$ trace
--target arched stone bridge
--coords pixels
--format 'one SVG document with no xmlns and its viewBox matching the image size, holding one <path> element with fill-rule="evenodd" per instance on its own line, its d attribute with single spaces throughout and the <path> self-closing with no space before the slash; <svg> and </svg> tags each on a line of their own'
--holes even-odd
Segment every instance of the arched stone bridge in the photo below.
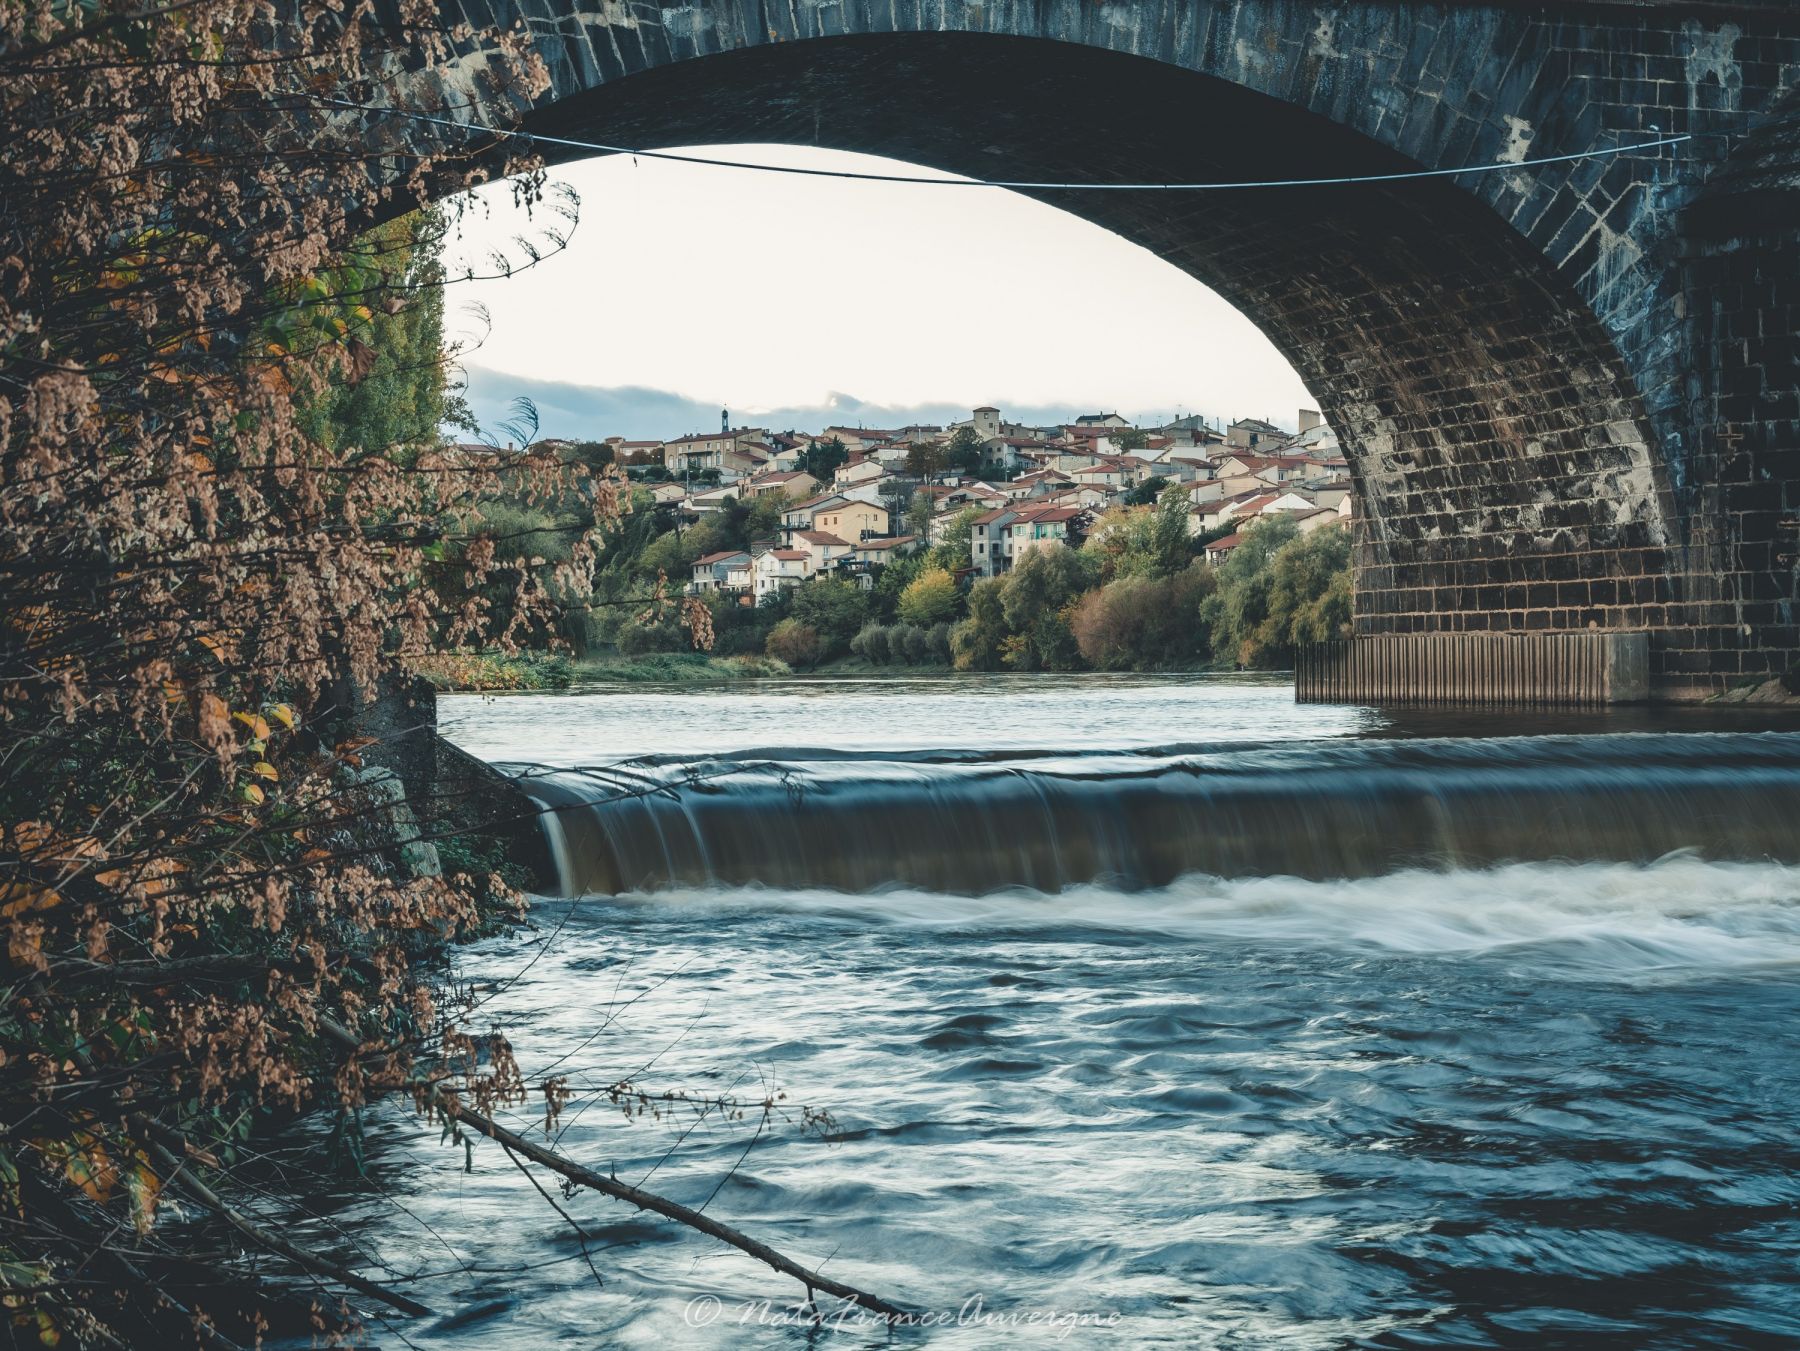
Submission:
<svg viewBox="0 0 1800 1351">
<path fill-rule="evenodd" d="M 536 131 L 643 147 L 740 141 L 792 142 L 876 153 L 973 176 L 1054 181 L 1203 181 L 1317 177 L 1532 160 L 1690 133 L 1698 139 L 1660 150 L 1398 184 L 1195 193 L 1042 193 L 1043 199 L 1119 232 L 1212 286 L 1267 332 L 1319 399 L 1353 464 L 1363 518 L 1356 622 L 1361 633 L 1648 629 L 1655 692 L 1685 698 L 1791 668 L 1800 653 L 1795 604 L 1800 488 L 1800 11 L 1781 0 L 1645 0 L 1329 3 L 1318 0 L 702 0 L 680 5 L 617 0 L 445 0 L 475 24 L 525 22 L 555 86 L 526 109 L 472 65 L 420 99 L 445 98 Z M 1108 341 L 1104 301 L 1071 272 L 1045 279 L 1041 322 L 1066 324 L 1072 342 Z M 998 344 L 1018 316 L 985 313 L 977 291 L 954 322 L 991 323 Z"/>
</svg>

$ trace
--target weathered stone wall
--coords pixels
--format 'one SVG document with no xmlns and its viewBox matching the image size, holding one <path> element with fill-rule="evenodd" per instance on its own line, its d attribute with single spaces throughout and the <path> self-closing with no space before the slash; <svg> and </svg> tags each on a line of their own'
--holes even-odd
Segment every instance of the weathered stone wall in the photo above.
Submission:
<svg viewBox="0 0 1800 1351">
<path fill-rule="evenodd" d="M 638 146 L 773 139 L 881 153 L 981 177 L 1130 181 L 1262 180 L 1521 161 L 1690 133 L 1700 139 L 1675 148 L 1403 184 L 1196 194 L 1041 194 L 1150 248 L 1219 290 L 1270 334 L 1318 397 L 1352 459 L 1365 520 L 1357 619 L 1364 632 L 1652 629 L 1652 678 L 1662 695 L 1694 696 L 1793 664 L 1799 408 L 1796 130 L 1787 91 L 1800 86 L 1800 13 L 1776 0 L 1630 4 L 1217 2 L 1092 3 L 1088 0 L 707 0 L 679 6 L 608 0 L 461 0 L 471 22 L 523 20 L 537 35 L 556 89 L 527 110 L 468 70 L 448 96 L 537 129 Z M 1047 301 L 1091 302 L 1076 277 L 1046 278 Z"/>
</svg>

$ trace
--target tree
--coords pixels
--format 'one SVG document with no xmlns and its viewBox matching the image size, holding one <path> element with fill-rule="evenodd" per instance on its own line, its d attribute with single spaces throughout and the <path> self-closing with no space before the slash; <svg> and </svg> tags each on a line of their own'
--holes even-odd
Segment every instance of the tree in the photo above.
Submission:
<svg viewBox="0 0 1800 1351">
<path fill-rule="evenodd" d="M 568 443 L 559 449 L 559 457 L 566 463 L 580 463 L 586 466 L 591 473 L 597 473 L 613 465 L 616 459 L 615 447 L 605 442 L 585 440 Z"/>
<path fill-rule="evenodd" d="M 671 530 L 659 535 L 645 548 L 638 561 L 637 571 L 647 579 L 653 579 L 660 573 L 675 581 L 686 583 L 693 562 L 703 555 L 711 541 L 711 530 L 702 522 L 684 531 Z"/>
<path fill-rule="evenodd" d="M 1068 624 L 1073 603 L 1096 582 L 1097 568 L 1084 552 L 1063 547 L 1045 547 L 1028 550 L 1004 579 L 1001 610 L 1012 637 L 1006 647 L 1006 663 L 1020 670 L 1073 670 L 1081 667 L 1080 651 Z"/>
<path fill-rule="evenodd" d="M 810 475 L 821 484 L 831 484 L 836 470 L 845 464 L 849 458 L 848 450 L 840 438 L 833 436 L 827 440 L 811 442 L 802 454 L 799 463 L 801 469 Z"/>
<path fill-rule="evenodd" d="M 939 543 L 931 550 L 931 561 L 936 566 L 951 571 L 969 567 L 971 563 L 971 539 L 974 521 L 984 514 L 984 508 L 970 504 L 944 525 Z"/>
<path fill-rule="evenodd" d="M 905 464 L 908 473 L 922 479 L 928 479 L 943 472 L 947 462 L 947 452 L 943 443 L 929 440 L 915 442 L 908 448 Z"/>
<path fill-rule="evenodd" d="M 1282 649 L 1275 664 L 1290 665 L 1297 645 L 1343 636 L 1350 624 L 1353 577 L 1350 533 L 1342 527 L 1326 526 L 1287 542 L 1270 560 L 1271 575 L 1268 602 L 1271 631 Z"/>
<path fill-rule="evenodd" d="M 1210 654 L 1209 635 L 1201 614 L 1201 601 L 1216 585 L 1212 570 L 1197 561 L 1180 573 L 1159 579 L 1140 575 L 1120 578 L 1084 595 L 1073 610 L 1069 623 L 1084 661 L 1098 671 L 1190 669 L 1203 663 Z"/>
<path fill-rule="evenodd" d="M 1274 571 L 1271 564 L 1276 554 L 1298 535 L 1297 525 L 1287 513 L 1260 516 L 1243 534 L 1241 543 L 1217 569 L 1217 590 L 1203 602 L 1202 610 L 1218 660 L 1233 667 L 1280 667 L 1284 653 L 1291 657 L 1291 648 L 1280 621 L 1271 622 L 1270 598 Z"/>
<path fill-rule="evenodd" d="M 1150 533 L 1151 568 L 1153 575 L 1167 577 L 1182 571 L 1192 559 L 1188 529 L 1191 498 L 1183 485 L 1171 484 L 1164 490 L 1157 502 Z"/>
<path fill-rule="evenodd" d="M 986 442 L 972 426 L 958 427 L 951 437 L 945 450 L 943 462 L 946 467 L 967 475 L 974 475 L 979 472 L 986 453 Z"/>
<path fill-rule="evenodd" d="M 1107 436 L 1116 451 L 1122 454 L 1142 449 L 1148 446 L 1148 433 L 1138 428 L 1124 428 L 1109 432 Z"/>
<path fill-rule="evenodd" d="M 401 797 L 399 726 L 405 662 L 443 650 L 546 640 L 564 618 L 556 596 L 592 587 L 597 541 L 617 511 L 617 485 L 536 446 L 508 454 L 440 445 L 437 428 L 449 407 L 431 201 L 519 169 L 519 193 L 555 218 L 530 165 L 425 121 L 390 139 L 346 106 L 448 110 L 427 95 L 463 59 L 526 99 L 548 86 L 521 33 L 462 29 L 453 45 L 428 11 L 190 0 L 174 6 L 0 5 L 0 423 L 0 714 L 7 760 L 0 786 L 0 950 L 10 999 L 0 1025 L 0 1190 L 9 1339 L 84 1347 L 241 1343 L 259 1338 L 267 1294 L 194 1225 L 165 1223 L 179 1192 L 217 1212 L 240 1187 L 250 1124 L 325 1107 L 353 1149 L 362 1104 L 415 1086 L 414 1054 L 429 1045 L 450 1077 L 418 1100 L 439 1112 L 449 1091 L 472 1112 L 512 1095 L 516 1067 L 503 1037 L 470 1036 L 432 968 L 433 948 L 493 922 L 518 899 L 490 869 L 445 868 L 425 841 L 449 829 L 444 801 Z M 496 539 L 483 504 L 515 505 L 521 474 L 535 479 L 546 503 L 586 502 L 586 518 L 547 567 Z M 329 1287 L 341 1269 L 245 1218 L 237 1227 Z M 358 1341 L 331 1312 L 338 1299 L 320 1289 L 321 1336 Z"/>
<path fill-rule="evenodd" d="M 443 274 L 439 258 L 445 227 L 443 210 L 431 207 L 398 218 L 358 241 L 357 248 L 381 259 L 396 294 L 409 297 L 389 310 L 371 308 L 361 340 L 368 354 L 361 366 L 331 369 L 302 395 L 296 421 L 309 437 L 336 450 L 383 450 L 389 447 L 428 444 L 436 440 L 439 427 L 447 423 L 475 429 L 465 407 L 449 394 L 443 358 Z"/>
<path fill-rule="evenodd" d="M 870 618 L 871 604 L 868 594 L 852 583 L 841 579 L 820 576 L 793 590 L 792 613 L 795 619 L 817 632 L 821 647 L 821 660 L 828 660 L 848 650 L 852 639 Z"/>
<path fill-rule="evenodd" d="M 873 665 L 886 665 L 892 658 L 889 636 L 890 630 L 878 622 L 870 621 L 855 637 L 850 644 L 852 653 L 863 658 Z"/>
<path fill-rule="evenodd" d="M 877 567 L 874 571 L 874 584 L 870 594 L 874 612 L 885 622 L 892 622 L 897 618 L 899 601 L 905 590 L 929 564 L 927 556 L 923 553 L 914 553 Z"/>
<path fill-rule="evenodd" d="M 935 500 L 931 494 L 921 491 L 915 490 L 909 503 L 906 514 L 907 531 L 923 541 L 928 541 L 930 524 L 933 516 Z"/>
<path fill-rule="evenodd" d="M 976 582 L 968 595 L 968 616 L 952 629 L 950 643 L 954 666 L 958 670 L 992 671 L 1002 668 L 1005 643 L 1010 633 L 1005 617 L 1002 596 L 1003 578 L 987 578 Z"/>
<path fill-rule="evenodd" d="M 1111 581 L 1121 577 L 1150 574 L 1156 567 L 1154 512 L 1150 507 L 1118 507 L 1105 513 L 1090 532 L 1082 550 L 1095 565 L 1100 581 Z"/>
<path fill-rule="evenodd" d="M 779 530 L 783 514 L 796 500 L 794 495 L 779 491 L 761 493 L 750 500 L 743 522 L 744 537 L 737 547 L 746 548 L 752 542 L 774 536 Z"/>
<path fill-rule="evenodd" d="M 766 653 L 797 669 L 809 669 L 815 666 L 822 657 L 823 645 L 817 631 L 796 619 L 786 618 L 777 623 L 769 633 L 766 643 Z"/>
<path fill-rule="evenodd" d="M 927 628 L 939 622 L 953 619 L 959 607 L 960 598 L 953 575 L 940 567 L 928 566 L 906 588 L 899 598 L 898 611 L 900 618 L 910 624 Z"/>
<path fill-rule="evenodd" d="M 1146 506 L 1155 503 L 1171 481 L 1160 475 L 1154 475 L 1124 493 L 1121 498 L 1122 504 L 1128 506 Z"/>
</svg>

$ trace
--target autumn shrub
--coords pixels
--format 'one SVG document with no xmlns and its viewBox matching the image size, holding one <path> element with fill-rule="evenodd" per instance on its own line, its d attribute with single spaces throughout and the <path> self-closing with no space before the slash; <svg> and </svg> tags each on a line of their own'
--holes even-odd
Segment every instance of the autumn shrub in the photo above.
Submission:
<svg viewBox="0 0 1800 1351">
<path fill-rule="evenodd" d="M 430 803 L 400 804 L 387 748 L 362 731 L 366 709 L 408 661 L 456 650 L 516 651 L 554 636 L 563 600 L 592 591 L 596 534 L 620 509 L 617 480 L 536 448 L 514 453 L 437 443 L 444 360 L 428 336 L 444 279 L 420 260 L 417 233 L 376 227 L 519 164 L 460 131 L 357 114 L 366 104 L 444 109 L 433 72 L 452 57 L 481 66 L 495 99 L 532 97 L 546 82 L 521 33 L 453 29 L 434 6 L 355 7 L 220 0 L 140 7 L 0 2 L 0 390 L 0 908 L 9 1001 L 0 1016 L 0 1259 L 9 1332 L 49 1345 L 164 1346 L 257 1340 L 272 1307 L 263 1287 L 224 1280 L 229 1245 L 220 1234 L 178 1253 L 163 1199 L 229 1185 L 255 1122 L 324 1104 L 345 1113 L 392 1089 L 437 1109 L 516 1098 L 525 1088 L 501 1039 L 479 1057 L 422 956 L 483 923 L 508 892 L 499 879 L 435 870 L 421 834 Z M 503 498 L 520 512 L 580 499 L 585 521 L 559 520 L 555 558 L 504 546 L 482 506 Z M 282 1261 L 324 1285 L 314 1310 L 338 1309 L 336 1278 L 287 1251 Z M 420 1079 L 415 1058 L 448 1051 L 438 1080 Z M 518 196 L 542 206 L 541 179 L 525 175 Z"/>
<path fill-rule="evenodd" d="M 809 669 L 817 665 L 823 654 L 824 646 L 817 630 L 792 617 L 781 621 L 772 629 L 767 640 L 767 654 L 797 669 Z"/>
<path fill-rule="evenodd" d="M 1070 627 L 1083 659 L 1094 669 L 1103 671 L 1187 669 L 1206 663 L 1210 655 L 1208 632 L 1200 611 L 1201 600 L 1214 589 L 1212 569 L 1196 563 L 1178 574 L 1161 578 L 1138 575 L 1126 575 L 1084 595 L 1071 612 Z"/>
</svg>

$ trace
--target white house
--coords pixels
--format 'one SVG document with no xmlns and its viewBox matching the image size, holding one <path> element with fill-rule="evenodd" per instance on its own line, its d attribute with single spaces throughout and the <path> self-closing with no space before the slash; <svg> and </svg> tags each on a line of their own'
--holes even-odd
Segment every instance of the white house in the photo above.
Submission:
<svg viewBox="0 0 1800 1351">
<path fill-rule="evenodd" d="M 833 475 L 833 487 L 839 491 L 874 482 L 886 472 L 879 459 L 863 456 L 853 456 L 851 460 L 838 468 Z"/>
<path fill-rule="evenodd" d="M 884 564 L 917 551 L 921 543 L 916 535 L 901 535 L 885 538 L 864 540 L 854 548 L 852 556 L 856 561 L 867 564 Z"/>
<path fill-rule="evenodd" d="M 759 604 L 769 597 L 806 580 L 809 575 L 809 554 L 803 549 L 769 549 L 756 557 L 755 566 L 754 592 Z"/>
<path fill-rule="evenodd" d="M 708 513 L 722 509 L 726 504 L 739 496 L 739 486 L 733 483 L 724 486 L 693 494 L 689 500 L 690 507 L 695 511 L 701 513 Z"/>
</svg>

